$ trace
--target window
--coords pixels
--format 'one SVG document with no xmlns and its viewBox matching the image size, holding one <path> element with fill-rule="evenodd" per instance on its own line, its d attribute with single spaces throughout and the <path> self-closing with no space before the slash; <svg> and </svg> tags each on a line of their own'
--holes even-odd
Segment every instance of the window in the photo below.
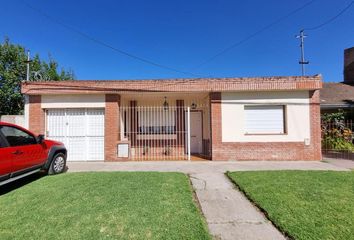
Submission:
<svg viewBox="0 0 354 240">
<path fill-rule="evenodd" d="M 266 106 L 245 106 L 244 111 L 245 109 L 245 134 L 283 134 L 286 132 L 285 125 L 285 106 L 281 105 L 272 105 Z"/>
<path fill-rule="evenodd" d="M 141 110 L 140 112 L 139 110 L 138 121 L 138 134 L 175 134 L 176 132 L 175 115 L 175 111 L 173 110 L 154 111 L 152 110 Z"/>
<path fill-rule="evenodd" d="M 19 146 L 26 145 L 37 144 L 35 137 L 26 132 L 23 131 L 17 128 L 8 126 L 1 126 L 0 129 L 6 139 L 10 145 L 11 146 Z"/>
<path fill-rule="evenodd" d="M 2 148 L 6 147 L 7 144 L 6 143 L 1 135 L 0 136 L 0 148 Z"/>
</svg>

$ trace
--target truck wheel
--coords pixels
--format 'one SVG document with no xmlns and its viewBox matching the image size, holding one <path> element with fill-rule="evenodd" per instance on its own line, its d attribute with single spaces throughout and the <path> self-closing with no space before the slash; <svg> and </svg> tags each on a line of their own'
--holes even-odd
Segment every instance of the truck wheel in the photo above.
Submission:
<svg viewBox="0 0 354 240">
<path fill-rule="evenodd" d="M 49 169 L 48 174 L 51 175 L 62 173 L 65 169 L 66 163 L 66 158 L 64 154 L 62 153 L 58 153 L 54 156 Z"/>
</svg>

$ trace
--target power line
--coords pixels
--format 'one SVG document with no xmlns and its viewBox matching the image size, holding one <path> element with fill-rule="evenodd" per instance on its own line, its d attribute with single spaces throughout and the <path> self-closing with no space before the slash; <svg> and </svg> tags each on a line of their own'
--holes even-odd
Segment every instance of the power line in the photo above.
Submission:
<svg viewBox="0 0 354 240">
<path fill-rule="evenodd" d="M 354 3 L 354 1 L 351 1 L 347 6 L 336 15 L 333 17 L 329 19 L 321 24 L 314 27 L 309 28 L 305 28 L 302 30 L 307 30 L 309 31 L 316 30 L 334 21 L 335 20 L 347 11 Z"/>
<path fill-rule="evenodd" d="M 201 75 L 185 71 L 180 70 L 164 65 L 154 62 L 145 58 L 143 58 L 128 52 L 117 48 L 109 44 L 91 36 L 65 23 L 64 22 L 53 17 L 39 9 L 22 0 L 18 0 L 20 1 L 29 8 L 36 12 L 40 14 L 49 20 L 85 38 L 95 43 L 112 50 L 122 55 L 124 55 L 144 63 L 167 70 L 175 72 L 196 77 L 201 77 Z"/>
<path fill-rule="evenodd" d="M 303 5 L 296 9 L 290 12 L 286 15 L 282 17 L 279 18 L 271 23 L 267 25 L 261 29 L 249 35 L 237 42 L 224 49 L 218 53 L 211 57 L 206 60 L 193 69 L 195 70 L 199 68 L 204 65 L 212 61 L 218 57 L 234 48 L 239 46 L 256 36 L 261 33 L 279 23 L 284 20 L 293 15 L 315 2 L 317 0 L 312 0 Z"/>
<path fill-rule="evenodd" d="M 321 24 L 318 25 L 314 27 L 309 28 L 305 28 L 301 30 L 300 31 L 300 35 L 298 35 L 295 37 L 300 39 L 301 58 L 301 59 L 299 62 L 300 66 L 301 64 L 302 72 L 302 76 L 306 75 L 305 74 L 305 65 L 310 63 L 308 62 L 310 61 L 305 61 L 304 48 L 304 38 L 308 37 L 304 33 L 305 30 L 310 31 L 316 30 L 321 28 L 328 24 L 329 24 L 346 12 L 354 3 L 354 1 L 351 1 L 348 5 L 337 14 Z"/>
</svg>

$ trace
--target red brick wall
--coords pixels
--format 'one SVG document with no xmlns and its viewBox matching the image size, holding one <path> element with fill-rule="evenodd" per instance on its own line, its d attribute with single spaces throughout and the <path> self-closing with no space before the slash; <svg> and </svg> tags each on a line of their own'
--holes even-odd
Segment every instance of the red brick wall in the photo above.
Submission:
<svg viewBox="0 0 354 240">
<path fill-rule="evenodd" d="M 187 79 L 170 79 L 148 80 L 132 80 L 92 81 L 70 81 L 48 82 L 23 82 L 21 85 L 21 92 L 27 94 L 62 93 L 70 93 L 74 94 L 81 93 L 100 93 L 113 94 L 117 91 L 131 90 L 140 91 L 180 92 L 187 92 L 234 91 L 258 91 L 262 90 L 266 91 L 275 90 L 293 90 L 297 89 L 310 90 L 318 89 L 322 87 L 322 78 L 319 74 L 315 76 L 299 76 L 277 77 L 235 78 L 209 78 Z"/>
<path fill-rule="evenodd" d="M 177 135 L 177 143 L 183 145 L 184 145 L 185 138 L 184 134 L 185 124 L 185 117 L 184 104 L 184 100 L 176 100 L 176 108 L 177 106 L 176 113 L 177 111 L 176 116 L 175 118 Z"/>
<path fill-rule="evenodd" d="M 344 82 L 349 84 L 353 84 L 354 82 L 354 47 L 343 50 L 345 51 L 344 52 Z"/>
<path fill-rule="evenodd" d="M 138 118 L 139 118 L 138 114 L 137 105 L 137 101 L 133 100 L 135 101 L 130 101 L 130 115 L 131 117 L 130 122 L 131 130 L 130 128 L 129 138 L 131 142 L 131 146 L 134 147 L 136 144 L 137 140 L 138 122 L 139 121 Z"/>
<path fill-rule="evenodd" d="M 210 156 L 212 160 L 217 160 L 219 156 L 214 155 L 221 149 L 221 140 L 222 142 L 221 133 L 221 123 L 221 93 L 219 92 L 213 92 L 215 93 L 210 93 L 210 115 L 211 145 L 211 156 Z"/>
<path fill-rule="evenodd" d="M 44 111 L 41 107 L 41 96 L 39 95 L 29 95 L 29 115 L 28 119 L 29 123 L 29 130 L 36 134 L 44 134 L 45 132 L 45 116 Z"/>
<path fill-rule="evenodd" d="M 310 91 L 310 128 L 311 134 L 310 145 L 306 146 L 303 142 L 244 142 L 240 143 L 236 142 L 222 142 L 221 115 L 221 93 L 211 93 L 210 96 L 211 135 L 212 147 L 212 160 L 321 160 L 321 139 L 320 118 L 319 95 L 319 90 Z"/>
<path fill-rule="evenodd" d="M 310 102 L 310 119 L 311 143 L 309 152 L 311 152 L 313 160 L 322 160 L 321 141 L 321 126 L 320 105 L 320 90 L 314 90 L 316 91 L 311 91 L 309 92 Z"/>
<path fill-rule="evenodd" d="M 116 94 L 105 94 L 105 128 L 104 145 L 105 161 L 115 161 L 119 160 L 117 156 L 117 144 L 120 139 L 120 125 L 119 114 L 120 96 Z"/>
</svg>

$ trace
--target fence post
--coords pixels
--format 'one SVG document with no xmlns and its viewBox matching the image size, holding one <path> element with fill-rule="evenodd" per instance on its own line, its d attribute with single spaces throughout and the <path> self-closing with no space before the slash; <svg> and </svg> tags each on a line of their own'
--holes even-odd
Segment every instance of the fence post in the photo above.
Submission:
<svg viewBox="0 0 354 240">
<path fill-rule="evenodd" d="M 191 159 L 191 141 L 190 124 L 190 107 L 187 107 L 187 139 L 188 143 L 187 147 L 188 159 L 189 162 Z"/>
</svg>

